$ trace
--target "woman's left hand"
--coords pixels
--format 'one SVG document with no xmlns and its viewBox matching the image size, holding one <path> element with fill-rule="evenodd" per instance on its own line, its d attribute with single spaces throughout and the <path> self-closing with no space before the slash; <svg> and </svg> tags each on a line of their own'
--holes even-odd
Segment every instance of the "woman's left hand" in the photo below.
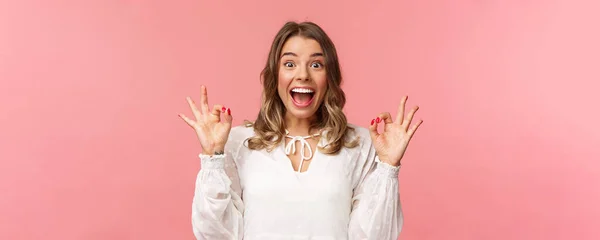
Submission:
<svg viewBox="0 0 600 240">
<path fill-rule="evenodd" d="M 399 166 L 402 158 L 413 135 L 423 121 L 422 120 L 410 126 L 414 115 L 418 109 L 417 105 L 410 111 L 406 117 L 404 115 L 406 102 L 408 98 L 407 96 L 402 98 L 395 121 L 393 121 L 389 112 L 380 113 L 377 118 L 372 120 L 369 128 L 371 137 L 377 154 L 382 162 L 395 166 Z M 384 131 L 380 134 L 377 129 L 379 123 L 384 123 Z"/>
</svg>

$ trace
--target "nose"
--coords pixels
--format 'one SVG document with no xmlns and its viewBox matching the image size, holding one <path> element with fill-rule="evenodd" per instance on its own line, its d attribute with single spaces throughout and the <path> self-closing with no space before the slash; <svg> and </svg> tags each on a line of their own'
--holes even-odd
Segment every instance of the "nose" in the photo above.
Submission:
<svg viewBox="0 0 600 240">
<path fill-rule="evenodd" d="M 308 70 L 307 67 L 299 67 L 298 69 L 297 67 L 296 80 L 301 80 L 306 81 L 310 80 L 310 75 Z"/>
</svg>

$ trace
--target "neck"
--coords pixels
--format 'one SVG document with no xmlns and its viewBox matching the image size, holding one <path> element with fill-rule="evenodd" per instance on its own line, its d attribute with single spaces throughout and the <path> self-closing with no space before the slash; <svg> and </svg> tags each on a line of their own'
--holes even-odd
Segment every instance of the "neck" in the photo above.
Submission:
<svg viewBox="0 0 600 240">
<path fill-rule="evenodd" d="M 285 117 L 284 119 L 286 128 L 289 132 L 289 135 L 296 136 L 306 136 L 317 133 L 317 130 L 312 129 L 312 132 L 309 132 L 311 124 L 315 119 L 317 117 L 313 116 L 311 118 L 307 118 L 303 119 L 302 118 L 298 118 L 288 113 Z"/>
</svg>

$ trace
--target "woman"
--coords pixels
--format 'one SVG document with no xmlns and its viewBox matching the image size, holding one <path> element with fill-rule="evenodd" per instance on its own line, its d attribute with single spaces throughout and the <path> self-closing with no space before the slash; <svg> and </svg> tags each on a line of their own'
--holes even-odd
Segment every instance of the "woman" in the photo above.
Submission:
<svg viewBox="0 0 600 240">
<path fill-rule="evenodd" d="M 372 120 L 369 129 L 349 125 L 342 110 L 345 103 L 345 95 L 340 87 L 342 78 L 334 44 L 320 27 L 310 22 L 298 23 L 288 22 L 280 30 L 273 41 L 266 65 L 261 74 L 263 89 L 261 109 L 255 122 L 232 128 L 231 109 L 216 104 L 209 110 L 206 89 L 203 85 L 199 110 L 191 98 L 187 98 L 196 120 L 180 115 L 182 119 L 196 131 L 203 150 L 200 156 L 202 168 L 198 174 L 192 211 L 193 230 L 197 239 L 364 239 L 398 239 L 403 221 L 398 189 L 398 175 L 401 159 L 412 136 L 422 121 L 410 126 L 411 121 L 418 108 L 414 108 L 404 117 L 407 97 L 403 97 L 395 121 L 387 111 Z M 379 124 L 384 124 L 384 131 L 380 134 L 377 129 Z"/>
</svg>

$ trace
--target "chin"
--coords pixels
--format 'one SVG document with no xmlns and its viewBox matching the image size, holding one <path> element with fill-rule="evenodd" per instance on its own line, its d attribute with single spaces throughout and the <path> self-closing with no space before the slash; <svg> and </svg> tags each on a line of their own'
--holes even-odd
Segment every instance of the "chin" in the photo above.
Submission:
<svg viewBox="0 0 600 240">
<path fill-rule="evenodd" d="M 315 113 L 316 113 L 316 109 L 301 109 L 303 110 L 298 109 L 294 109 L 293 105 L 292 108 L 288 108 L 287 110 L 290 115 L 296 118 L 301 119 L 308 119 L 314 117 Z"/>
</svg>

